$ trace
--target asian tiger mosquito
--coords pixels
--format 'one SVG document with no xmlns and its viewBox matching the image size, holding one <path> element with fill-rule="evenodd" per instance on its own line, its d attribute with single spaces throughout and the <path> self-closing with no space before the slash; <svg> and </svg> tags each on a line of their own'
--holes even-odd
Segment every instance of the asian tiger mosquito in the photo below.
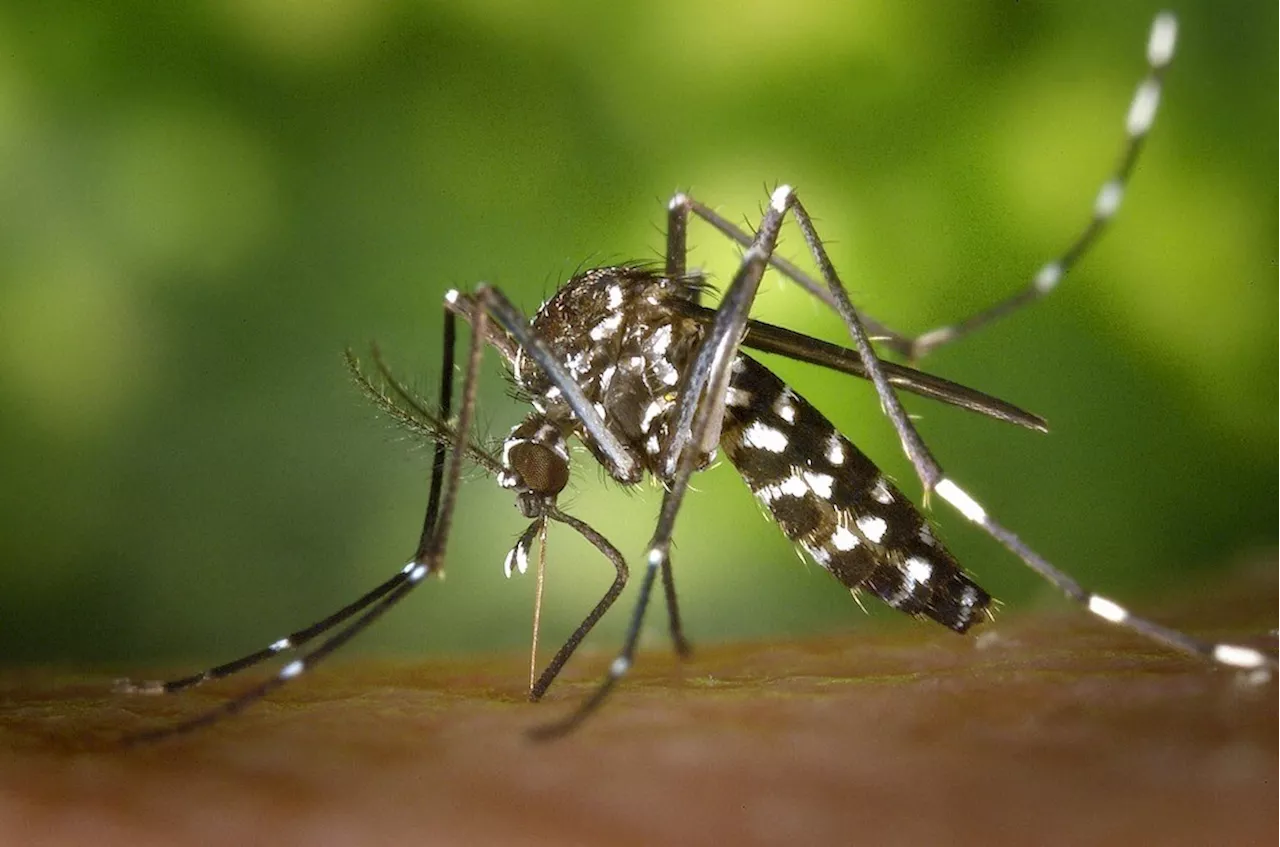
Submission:
<svg viewBox="0 0 1280 847">
<path fill-rule="evenodd" d="M 816 409 L 740 348 L 748 346 L 870 379 L 926 494 L 933 492 L 1092 614 L 1178 650 L 1270 677 L 1277 658 L 1249 646 L 1206 642 L 1133 615 L 1116 602 L 1086 590 L 1001 525 L 939 466 L 903 409 L 895 392 L 905 390 L 1034 429 L 1044 429 L 1041 419 L 982 393 L 877 357 L 870 338 L 912 361 L 1050 293 L 1097 239 L 1116 212 L 1156 113 L 1163 75 L 1173 56 L 1177 23 L 1170 13 L 1156 16 L 1147 42 L 1147 71 L 1129 107 L 1120 161 L 1099 190 L 1088 225 L 1061 255 L 1040 269 L 1025 289 L 964 320 L 911 338 L 855 310 L 799 197 L 786 184 L 774 190 L 755 233 L 750 235 L 688 195 L 678 192 L 669 203 L 665 266 L 621 265 L 590 270 L 570 278 L 528 321 L 499 290 L 486 285 L 446 295 L 441 392 L 435 409 L 408 390 L 375 353 L 376 381 L 348 354 L 348 364 L 358 384 L 384 412 L 435 443 L 427 509 L 417 551 L 398 573 L 343 609 L 254 653 L 182 679 L 119 684 L 126 692 L 169 693 L 236 673 L 334 632 L 266 680 L 206 714 L 129 739 L 155 740 L 208 725 L 257 701 L 334 652 L 442 568 L 463 464 L 475 461 L 516 494 L 518 508 L 531 522 L 507 556 L 506 569 L 526 567 L 532 546 L 553 520 L 579 531 L 616 568 L 616 580 L 530 687 L 530 699 L 540 699 L 581 641 L 621 593 L 629 574 L 622 554 L 587 524 L 557 509 L 556 500 L 569 481 L 569 437 L 576 436 L 616 482 L 634 486 L 649 472 L 666 488 L 623 646 L 600 686 L 567 717 L 533 731 L 544 739 L 569 732 L 599 707 L 632 664 L 642 621 L 660 573 L 673 643 L 681 656 L 687 653 L 669 554 L 675 522 L 693 474 L 710 464 L 718 444 L 785 533 L 852 592 L 869 591 L 894 608 L 964 633 L 986 613 L 991 600 L 933 535 L 929 521 Z M 765 267 L 770 266 L 839 313 L 854 343 L 849 350 L 748 318 Z M 471 440 L 478 373 L 486 344 L 498 350 L 534 411 L 512 430 L 496 456 Z M 691 214 L 746 248 L 737 271 L 715 310 L 700 304 L 706 285 L 686 268 L 686 229 Z M 792 215 L 820 272 L 821 283 L 774 253 L 779 228 Z M 461 316 L 472 328 L 458 413 L 452 417 L 456 321 Z"/>
</svg>

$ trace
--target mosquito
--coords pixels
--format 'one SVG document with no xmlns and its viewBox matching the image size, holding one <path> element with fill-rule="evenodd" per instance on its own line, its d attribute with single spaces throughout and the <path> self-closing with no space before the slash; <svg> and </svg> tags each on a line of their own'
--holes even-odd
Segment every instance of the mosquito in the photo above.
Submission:
<svg viewBox="0 0 1280 847">
<path fill-rule="evenodd" d="M 1045 430 L 1044 420 L 1000 400 L 910 367 L 881 360 L 871 340 L 911 362 L 1051 293 L 1113 220 L 1157 111 L 1163 76 L 1173 56 L 1177 27 L 1173 14 L 1161 13 L 1154 20 L 1146 46 L 1147 71 L 1128 108 L 1120 159 L 1096 196 L 1089 222 L 1061 255 L 1042 266 L 1023 290 L 964 320 L 911 337 L 855 309 L 797 192 L 785 184 L 774 190 L 754 232 L 746 232 L 686 193 L 677 193 L 668 204 L 665 261 L 661 267 L 619 264 L 573 275 L 529 320 L 496 287 L 480 284 L 470 294 L 452 291 L 445 295 L 441 391 L 434 406 L 408 389 L 375 351 L 373 376 L 348 352 L 347 363 L 360 387 L 385 413 L 435 444 L 426 514 L 417 550 L 398 573 L 343 609 L 246 656 L 182 679 L 120 684 L 126 692 L 171 693 L 232 674 L 320 641 L 265 680 L 201 716 L 139 735 L 132 740 L 154 740 L 202 727 L 243 709 L 312 668 L 443 569 L 462 468 L 477 463 L 512 493 L 529 524 L 508 554 L 504 569 L 524 570 L 551 522 L 581 533 L 616 570 L 615 581 L 538 677 L 531 676 L 530 699 L 540 700 L 580 643 L 620 595 L 630 574 L 624 557 L 604 536 L 556 506 L 571 474 L 570 440 L 577 439 L 616 483 L 633 487 L 650 475 L 665 489 L 623 644 L 598 687 L 567 716 L 532 730 L 534 738 L 554 738 L 573 730 L 598 709 L 632 666 L 642 623 L 660 576 L 673 646 L 682 657 L 690 652 L 681 621 L 670 553 L 674 529 L 692 477 L 723 452 L 782 531 L 853 594 L 870 593 L 894 608 L 963 634 L 989 614 L 992 597 L 969 576 L 936 536 L 931 521 L 811 404 L 743 348 L 782 355 L 870 380 L 927 497 L 938 496 L 1087 612 L 1180 651 L 1267 677 L 1277 669 L 1276 657 L 1246 645 L 1205 641 L 1138 616 L 1111 599 L 1086 589 L 1005 527 L 938 464 L 905 412 L 897 395 L 904 390 L 1034 430 Z M 750 318 L 750 310 L 768 266 L 838 313 L 853 343 L 848 349 Z M 496 349 L 532 410 L 509 433 L 496 453 L 472 438 L 478 374 L 487 347 Z M 709 286 L 686 266 L 686 233 L 691 216 L 704 221 L 744 248 L 739 266 L 717 307 L 702 305 Z M 788 216 L 797 224 L 820 275 L 817 280 L 774 253 L 780 228 Z M 472 327 L 456 418 L 452 410 L 458 319 Z"/>
</svg>

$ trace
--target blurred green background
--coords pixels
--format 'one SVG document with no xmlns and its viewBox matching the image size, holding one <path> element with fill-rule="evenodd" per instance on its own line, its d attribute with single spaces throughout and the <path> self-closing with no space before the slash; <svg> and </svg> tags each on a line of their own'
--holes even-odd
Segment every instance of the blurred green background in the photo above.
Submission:
<svg viewBox="0 0 1280 847">
<path fill-rule="evenodd" d="M 530 309 L 580 265 L 659 257 L 666 199 L 685 188 L 736 220 L 753 220 L 776 182 L 798 186 L 858 304 L 895 326 L 915 332 L 966 314 L 1017 288 L 1077 233 L 1117 152 L 1154 5 L 1142 3 L 689 2 L 599 3 L 228 0 L 185 4 L 9 2 L 0 10 L 0 544 L 0 662 L 136 665 L 231 658 L 319 617 L 394 572 L 414 549 L 429 457 L 374 414 L 346 379 L 340 351 L 376 339 L 415 385 L 436 385 L 442 292 L 487 279 Z M 1211 588 L 1277 539 L 1277 11 L 1275 2 L 1180 3 L 1181 43 L 1154 133 L 1115 228 L 1051 300 L 925 362 L 930 369 L 1008 399 L 1048 417 L 1054 431 L 1042 437 L 927 403 L 908 403 L 947 470 L 1041 552 L 1086 582 L 1140 608 L 1174 592 Z M 870 621 L 816 565 L 801 564 L 727 464 L 700 477 L 677 529 L 676 569 L 694 641 L 914 624 L 873 608 Z M 475 473 L 463 492 L 445 583 L 428 583 L 356 648 L 409 653 L 520 648 L 527 643 L 533 579 L 502 579 L 503 556 L 523 525 L 509 494 Z M 869 389 L 856 381 L 784 362 L 777 367 L 913 494 L 920 491 Z M 544 640 L 556 644 L 609 584 L 612 571 L 568 531 L 553 528 Z M 566 505 L 638 560 L 657 512 L 657 491 L 622 492 L 582 462 Z M 1002 550 L 941 507 L 942 534 L 1010 614 L 1066 605 Z M 769 277 L 758 315 L 837 340 L 840 327 L 805 295 Z M 482 391 L 482 424 L 500 436 L 521 417 L 491 356 Z M 733 272 L 735 251 L 697 226 L 692 260 L 723 283 Z M 626 613 L 607 619 L 594 645 L 613 646 Z M 790 230 L 781 250 L 803 260 L 802 240 Z M 651 615 L 648 644 L 662 644 L 662 614 Z"/>
</svg>

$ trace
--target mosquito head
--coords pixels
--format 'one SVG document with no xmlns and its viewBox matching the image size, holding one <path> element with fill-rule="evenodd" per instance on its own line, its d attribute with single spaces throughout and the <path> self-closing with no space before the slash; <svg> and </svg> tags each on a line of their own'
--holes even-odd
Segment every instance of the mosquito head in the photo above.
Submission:
<svg viewBox="0 0 1280 847">
<path fill-rule="evenodd" d="M 533 413 L 514 428 L 504 442 L 502 461 L 503 468 L 497 481 L 504 487 L 515 490 L 518 495 L 518 506 L 525 516 L 531 518 L 541 515 L 547 502 L 552 502 L 568 483 L 570 462 L 565 430 L 540 413 Z"/>
</svg>

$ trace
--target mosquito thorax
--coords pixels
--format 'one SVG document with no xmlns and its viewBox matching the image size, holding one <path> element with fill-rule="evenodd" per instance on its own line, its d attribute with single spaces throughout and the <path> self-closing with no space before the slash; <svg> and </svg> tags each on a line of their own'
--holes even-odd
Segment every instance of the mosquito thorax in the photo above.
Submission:
<svg viewBox="0 0 1280 847">
<path fill-rule="evenodd" d="M 531 323 L 536 334 L 546 341 L 582 389 L 595 411 L 636 461 L 636 474 L 614 479 L 623 484 L 637 484 L 645 470 L 663 478 L 658 463 L 676 425 L 675 411 L 678 389 L 704 331 L 697 321 L 681 315 L 673 303 L 695 301 L 702 286 L 699 277 L 667 278 L 655 270 L 636 266 L 615 266 L 589 270 L 570 279 L 538 311 Z M 522 356 L 516 360 L 515 378 L 536 407 L 550 414 L 559 411 L 568 417 L 570 411 L 560 391 L 531 359 Z M 609 467 L 596 444 L 575 421 L 573 430 L 605 467 Z"/>
</svg>

